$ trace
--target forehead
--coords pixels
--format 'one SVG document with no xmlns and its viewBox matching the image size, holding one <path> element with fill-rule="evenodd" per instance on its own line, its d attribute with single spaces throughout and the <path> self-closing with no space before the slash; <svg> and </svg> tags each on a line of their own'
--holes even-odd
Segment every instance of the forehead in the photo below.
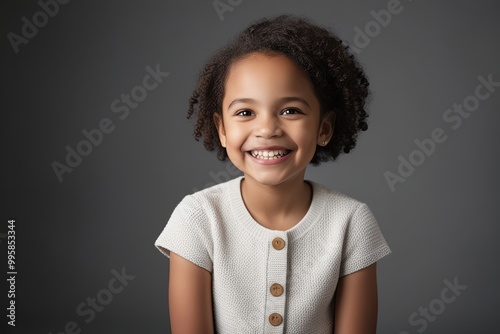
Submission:
<svg viewBox="0 0 500 334">
<path fill-rule="evenodd" d="M 292 68 L 301 71 L 298 67 L 293 61 L 293 60 L 281 54 L 276 53 L 264 52 L 260 52 L 256 51 L 245 55 L 233 61 L 230 69 L 234 70 L 235 68 L 243 65 L 249 67 L 261 65 L 271 64 L 275 65 L 277 64 L 289 67 L 291 71 Z"/>
<path fill-rule="evenodd" d="M 303 72 L 292 60 L 285 56 L 274 54 L 265 54 L 256 52 L 248 55 L 234 62 L 229 68 L 225 84 L 225 94 L 224 98 L 235 95 L 245 94 L 256 95 L 255 97 L 268 98 L 272 95 L 300 95 L 305 98 L 315 98 L 312 84 L 306 73 Z"/>
</svg>

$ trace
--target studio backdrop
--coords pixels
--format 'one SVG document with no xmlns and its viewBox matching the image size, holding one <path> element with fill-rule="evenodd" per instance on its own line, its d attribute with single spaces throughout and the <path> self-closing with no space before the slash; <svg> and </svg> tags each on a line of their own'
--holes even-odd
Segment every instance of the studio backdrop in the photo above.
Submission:
<svg viewBox="0 0 500 334">
<path fill-rule="evenodd" d="M 333 30 L 345 41 L 366 70 L 372 93 L 368 131 L 361 133 L 355 150 L 333 162 L 309 168 L 306 177 L 369 204 L 393 253 L 378 263 L 379 309 L 378 333 L 408 334 L 421 333 L 498 333 L 499 216 L 496 210 L 499 204 L 500 82 L 500 5 L 495 1 L 440 1 L 418 0 L 338 1 L 231 0 L 163 1 L 104 1 L 35 0 L 29 1 L 3 1 L 1 87 L 2 203 L 0 233 L 2 333 L 90 333 L 170 333 L 167 296 L 169 260 L 152 245 L 183 196 L 240 175 L 233 165 L 221 162 L 192 137 L 193 125 L 186 117 L 189 100 L 201 68 L 211 55 L 255 20 L 287 13 L 304 16 L 315 23 Z"/>
</svg>

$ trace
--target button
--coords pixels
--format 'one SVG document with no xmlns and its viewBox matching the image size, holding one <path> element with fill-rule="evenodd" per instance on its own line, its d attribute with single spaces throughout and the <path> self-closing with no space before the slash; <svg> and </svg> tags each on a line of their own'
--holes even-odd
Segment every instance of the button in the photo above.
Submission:
<svg viewBox="0 0 500 334">
<path fill-rule="evenodd" d="M 277 250 L 280 250 L 284 248 L 285 246 L 285 242 L 282 238 L 278 237 L 277 237 L 273 239 L 272 243 L 273 247 Z"/>
<path fill-rule="evenodd" d="M 276 283 L 275 283 L 271 285 L 270 290 L 270 291 L 272 295 L 277 297 L 282 295 L 284 290 L 282 286 L 280 284 Z"/>
<path fill-rule="evenodd" d="M 283 319 L 281 315 L 277 313 L 272 313 L 269 317 L 269 322 L 274 326 L 278 326 L 282 323 Z"/>
</svg>

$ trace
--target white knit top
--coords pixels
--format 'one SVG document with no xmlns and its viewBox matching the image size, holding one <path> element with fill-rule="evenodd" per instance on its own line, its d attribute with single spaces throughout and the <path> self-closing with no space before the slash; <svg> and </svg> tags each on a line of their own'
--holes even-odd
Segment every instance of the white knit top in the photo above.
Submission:
<svg viewBox="0 0 500 334">
<path fill-rule="evenodd" d="M 165 228 L 156 241 L 155 246 L 166 256 L 168 249 L 212 273 L 213 307 L 216 333 L 226 334 L 253 333 L 332 333 L 334 310 L 333 298 L 339 278 L 368 266 L 391 252 L 379 229 L 378 225 L 367 205 L 340 193 L 326 188 L 318 183 L 308 181 L 313 187 L 312 203 L 307 213 L 297 225 L 286 231 L 270 230 L 257 223 L 248 212 L 242 198 L 240 188 L 242 176 L 232 180 L 186 196 L 174 210 Z"/>
</svg>

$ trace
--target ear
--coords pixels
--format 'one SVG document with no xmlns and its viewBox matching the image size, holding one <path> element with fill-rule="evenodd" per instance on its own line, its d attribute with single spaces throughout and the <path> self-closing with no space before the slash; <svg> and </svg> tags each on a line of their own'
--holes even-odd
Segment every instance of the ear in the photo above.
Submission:
<svg viewBox="0 0 500 334">
<path fill-rule="evenodd" d="M 214 122 L 216 126 L 221 144 L 224 147 L 226 147 L 226 136 L 222 118 L 222 115 L 216 112 L 214 112 L 213 117 Z"/>
<path fill-rule="evenodd" d="M 335 116 L 334 112 L 329 112 L 327 115 L 323 116 L 320 125 L 320 129 L 317 142 L 317 145 L 322 146 L 326 146 L 331 139 L 333 135 L 335 120 Z"/>
</svg>

